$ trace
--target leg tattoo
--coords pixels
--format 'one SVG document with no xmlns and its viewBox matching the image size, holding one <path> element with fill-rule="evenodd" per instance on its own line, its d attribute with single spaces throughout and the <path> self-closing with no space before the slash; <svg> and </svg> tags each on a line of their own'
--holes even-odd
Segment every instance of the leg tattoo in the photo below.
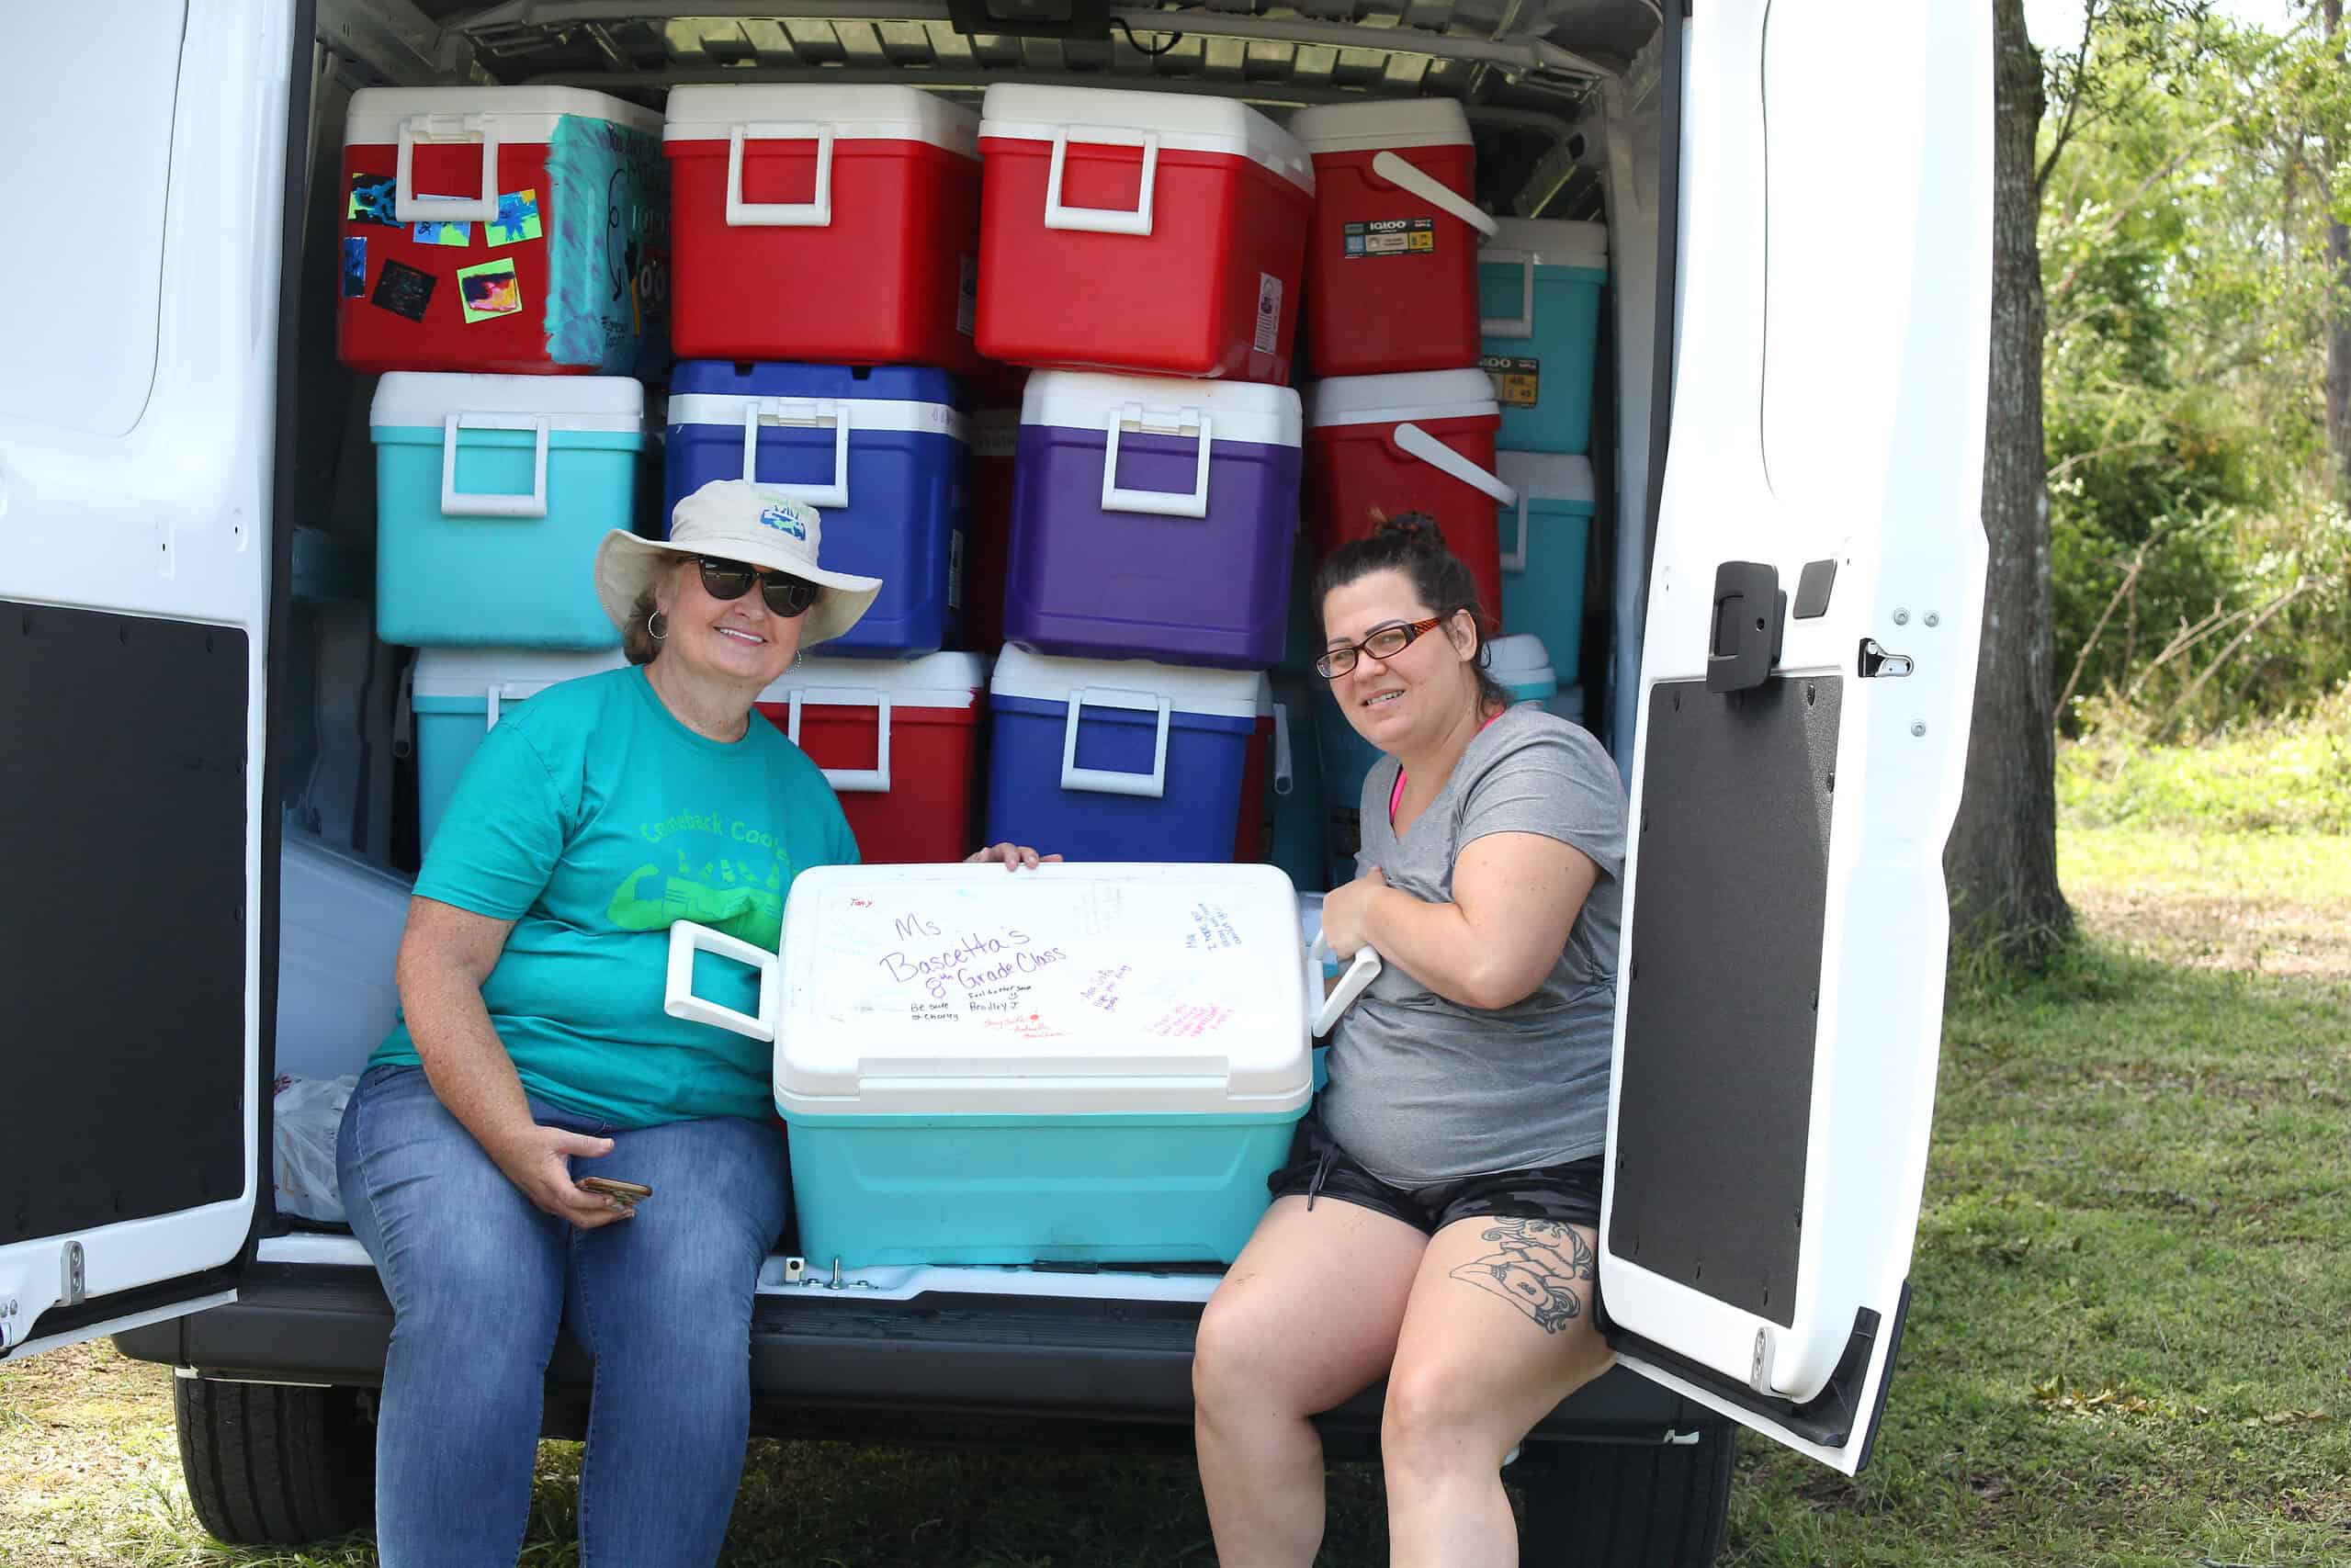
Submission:
<svg viewBox="0 0 2351 1568">
<path fill-rule="evenodd" d="M 1595 1279 L 1594 1251 L 1572 1227 L 1555 1222 L 1535 1219 L 1497 1219 L 1480 1238 L 1498 1245 L 1494 1252 L 1452 1269 L 1451 1275 L 1510 1302 L 1548 1333 L 1557 1334 L 1581 1314 L 1582 1305 L 1570 1282 Z"/>
</svg>

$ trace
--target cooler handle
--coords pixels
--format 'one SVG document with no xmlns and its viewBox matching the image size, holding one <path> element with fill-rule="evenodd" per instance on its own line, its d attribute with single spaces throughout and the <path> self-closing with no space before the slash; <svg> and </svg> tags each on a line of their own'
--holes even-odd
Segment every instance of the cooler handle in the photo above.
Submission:
<svg viewBox="0 0 2351 1568">
<path fill-rule="evenodd" d="M 819 426 L 830 419 L 836 426 L 832 479 L 827 484 L 759 483 L 759 488 L 821 508 L 844 507 L 849 503 L 849 448 L 852 420 L 850 401 L 831 400 L 790 400 L 766 398 L 745 400 L 742 478 L 755 482 L 758 435 L 762 424 L 802 423 Z"/>
<path fill-rule="evenodd" d="M 1491 238 L 1498 232 L 1498 221 L 1468 200 L 1394 152 L 1383 150 L 1376 154 L 1372 164 L 1372 174 L 1424 200 Z"/>
<path fill-rule="evenodd" d="M 1078 688 L 1069 692 L 1060 784 L 1065 790 L 1159 798 L 1164 796 L 1166 766 L 1172 707 L 1171 699 L 1154 694 Z M 1083 705 L 1090 700 L 1098 707 L 1113 707 L 1157 712 L 1157 728 L 1154 762 L 1150 773 L 1080 768 L 1074 763 Z"/>
<path fill-rule="evenodd" d="M 780 990 L 776 978 L 781 956 L 693 921 L 679 920 L 670 927 L 671 941 L 663 1001 L 665 1012 L 673 1017 L 706 1023 L 770 1043 L 775 1039 Z M 759 1013 L 755 1018 L 697 997 L 692 991 L 694 955 L 699 950 L 752 967 L 759 975 Z"/>
<path fill-rule="evenodd" d="M 1499 558 L 1499 569 L 1507 572 L 1524 572 L 1527 569 L 1529 547 L 1529 496 L 1520 493 L 1516 501 L 1518 528 L 1516 547 Z M 1506 513 L 1509 508 L 1509 503 L 1504 502 L 1502 508 Z"/>
<path fill-rule="evenodd" d="M 1293 745 L 1289 728 L 1287 705 L 1277 702 L 1272 706 L 1273 730 L 1273 768 L 1272 787 L 1276 795 L 1285 796 L 1291 794 L 1294 784 Z"/>
<path fill-rule="evenodd" d="M 398 131 L 394 201 L 394 220 L 402 224 L 423 221 L 491 221 L 498 216 L 497 160 L 499 142 L 485 115 L 422 115 L 402 119 Z M 480 137 L 482 152 L 481 193 L 479 197 L 419 196 L 413 193 L 413 148 L 417 141 L 461 141 L 475 134 Z"/>
<path fill-rule="evenodd" d="M 1159 141 L 1158 133 L 1110 127 L 1062 127 L 1055 131 L 1044 218 L 1047 229 L 1147 236 L 1152 232 L 1156 171 Z M 1066 157 L 1074 131 L 1083 132 L 1075 137 L 1079 145 L 1140 146 L 1144 153 L 1136 208 L 1131 210 L 1066 206 L 1061 199 Z"/>
<path fill-rule="evenodd" d="M 831 220 L 831 189 L 835 129 L 831 125 L 808 122 L 738 124 L 730 129 L 725 219 L 729 227 L 762 226 L 829 227 Z M 813 200 L 806 203 L 752 203 L 742 199 L 742 156 L 746 141 L 785 141 L 815 140 L 818 163 Z"/>
<path fill-rule="evenodd" d="M 1129 420 L 1142 426 L 1146 412 L 1139 404 L 1113 410 L 1107 420 L 1108 437 L 1103 464 L 1101 507 L 1103 512 L 1123 512 L 1204 519 L 1206 513 L 1212 440 L 1210 417 L 1196 409 L 1184 409 L 1174 414 L 1177 434 L 1188 425 L 1197 425 L 1198 449 L 1194 485 L 1190 492 L 1125 489 L 1115 483 L 1122 424 Z"/>
<path fill-rule="evenodd" d="M 1318 1039 L 1328 1034 L 1339 1019 L 1382 973 L 1383 962 L 1372 946 L 1358 947 L 1351 964 L 1314 1015 L 1311 1035 Z M 1320 958 L 1332 953 L 1322 932 L 1318 931 L 1309 950 L 1309 973 L 1318 980 L 1321 973 Z"/>
<path fill-rule="evenodd" d="M 1392 438 L 1396 447 L 1407 456 L 1427 462 L 1458 481 L 1474 487 L 1505 507 L 1518 502 L 1517 491 L 1410 422 L 1396 425 Z"/>
<path fill-rule="evenodd" d="M 1481 335 L 1487 337 L 1508 339 L 1524 339 L 1533 336 L 1535 263 L 1531 254 L 1522 259 L 1522 300 L 1520 315 L 1515 319 L 1496 318 L 1481 320 Z"/>
<path fill-rule="evenodd" d="M 820 769 L 826 781 L 837 792 L 864 793 L 888 793 L 891 788 L 890 757 L 891 705 L 888 694 L 877 690 L 794 689 L 789 694 L 786 736 L 796 745 L 799 744 L 803 697 L 822 696 L 835 699 L 835 705 L 871 706 L 877 711 L 876 767 L 870 770 Z"/>
<path fill-rule="evenodd" d="M 550 425 L 546 416 L 503 413 L 463 412 L 445 416 L 441 496 L 441 511 L 444 515 L 540 518 L 548 516 L 548 468 Z M 459 492 L 455 486 L 458 432 L 464 429 L 519 430 L 536 432 L 533 488 L 527 494 Z"/>
</svg>

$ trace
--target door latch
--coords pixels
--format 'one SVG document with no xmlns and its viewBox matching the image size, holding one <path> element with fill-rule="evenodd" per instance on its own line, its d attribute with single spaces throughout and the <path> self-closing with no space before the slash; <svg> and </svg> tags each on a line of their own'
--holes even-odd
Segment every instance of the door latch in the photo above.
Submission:
<svg viewBox="0 0 2351 1568">
<path fill-rule="evenodd" d="M 69 1240 L 64 1243 L 62 1258 L 62 1272 L 60 1305 L 69 1306 L 82 1304 L 86 1295 L 85 1259 L 83 1245 L 78 1240 Z"/>
<path fill-rule="evenodd" d="M 1860 643 L 1859 660 L 1859 674 L 1863 678 L 1897 678 L 1909 676 L 1914 671 L 1914 661 L 1910 657 L 1889 652 L 1872 638 L 1865 638 Z"/>
<path fill-rule="evenodd" d="M 1729 561 L 1717 564 L 1705 687 L 1715 694 L 1743 691 L 1761 686 L 1780 657 L 1787 596 L 1779 588 L 1777 569 L 1766 563 Z"/>
</svg>

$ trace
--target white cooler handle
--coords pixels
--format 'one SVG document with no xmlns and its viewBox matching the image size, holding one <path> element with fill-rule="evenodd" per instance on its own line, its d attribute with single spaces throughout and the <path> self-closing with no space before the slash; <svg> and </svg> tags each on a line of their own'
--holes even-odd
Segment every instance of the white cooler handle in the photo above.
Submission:
<svg viewBox="0 0 2351 1568">
<path fill-rule="evenodd" d="M 796 746 L 799 743 L 803 698 L 819 696 L 834 699 L 833 705 L 874 708 L 877 713 L 876 767 L 871 770 L 821 769 L 825 780 L 837 792 L 865 793 L 888 793 L 891 788 L 890 755 L 891 705 L 888 694 L 877 690 L 794 689 L 789 694 L 786 734 Z"/>
<path fill-rule="evenodd" d="M 445 416 L 441 496 L 441 511 L 444 515 L 543 518 L 548 515 L 548 470 L 550 424 L 545 416 L 503 413 L 462 412 Z M 464 429 L 521 430 L 536 432 L 533 489 L 526 494 L 459 492 L 455 486 L 458 432 Z"/>
<path fill-rule="evenodd" d="M 527 686 L 515 683 L 491 683 L 485 689 L 485 730 L 495 728 L 502 717 L 502 700 L 525 700 L 536 694 L 541 688 L 536 684 Z"/>
<path fill-rule="evenodd" d="M 1198 449 L 1194 485 L 1190 492 L 1122 489 L 1115 482 L 1123 422 L 1132 421 L 1143 427 L 1147 412 L 1136 404 L 1111 412 L 1107 421 L 1108 437 L 1104 458 L 1101 501 L 1102 511 L 1201 518 L 1206 515 L 1212 438 L 1210 418 L 1199 410 L 1186 409 L 1174 413 L 1175 434 L 1180 435 L 1186 425 L 1197 425 Z"/>
<path fill-rule="evenodd" d="M 761 483 L 762 489 L 821 508 L 845 507 L 849 502 L 849 450 L 852 418 L 850 401 L 831 400 L 791 400 L 766 398 L 745 400 L 742 478 L 755 482 L 757 446 L 761 425 L 791 423 L 820 426 L 830 419 L 836 430 L 833 475 L 829 484 Z"/>
<path fill-rule="evenodd" d="M 695 922 L 682 920 L 673 923 L 663 1006 L 670 1016 L 716 1026 L 759 1041 L 774 1042 L 781 991 L 776 980 L 781 956 Z M 692 991 L 695 952 L 706 952 L 750 966 L 759 973 L 759 1014 L 755 1018 L 698 998 Z"/>
<path fill-rule="evenodd" d="M 398 130 L 394 214 L 398 222 L 492 220 L 498 214 L 497 160 L 499 142 L 485 116 L 413 116 L 401 121 Z M 482 150 L 481 193 L 479 197 L 419 196 L 413 193 L 413 166 L 416 141 L 458 141 L 479 135 Z"/>
<path fill-rule="evenodd" d="M 1524 572 L 1527 569 L 1529 547 L 1529 496 L 1520 493 L 1515 502 L 1518 525 L 1517 543 L 1514 549 L 1500 556 L 1499 568 L 1506 572 Z M 1510 503 L 1504 502 L 1501 511 L 1508 513 Z"/>
<path fill-rule="evenodd" d="M 1481 321 L 1481 334 L 1486 337 L 1508 339 L 1524 339 L 1533 336 L 1535 263 L 1532 255 L 1522 258 L 1522 313 L 1516 319 L 1486 319 Z"/>
<path fill-rule="evenodd" d="M 1351 964 L 1313 1017 L 1312 1036 L 1317 1039 L 1327 1035 L 1346 1010 L 1377 977 L 1383 969 L 1382 960 L 1373 949 L 1365 944 L 1357 950 Z M 1319 931 L 1309 949 L 1309 972 L 1317 983 L 1321 976 L 1321 959 L 1332 952 Z"/>
<path fill-rule="evenodd" d="M 1383 151 L 1377 153 L 1372 163 L 1372 174 L 1428 202 L 1489 238 L 1499 232 L 1498 221 L 1464 197 L 1393 151 Z"/>
<path fill-rule="evenodd" d="M 1172 706 L 1171 699 L 1155 694 L 1079 688 L 1068 694 L 1060 784 L 1065 790 L 1163 798 Z M 1153 768 L 1149 773 L 1080 768 L 1074 763 L 1083 705 L 1090 700 L 1097 706 L 1157 712 L 1157 730 Z"/>
<path fill-rule="evenodd" d="M 1293 748 L 1286 704 L 1275 703 L 1272 708 L 1273 728 L 1273 767 L 1272 788 L 1276 795 L 1285 796 L 1292 793 L 1294 783 Z"/>
<path fill-rule="evenodd" d="M 831 125 L 807 122 L 755 123 L 730 128 L 725 218 L 729 226 L 830 227 L 831 221 L 831 186 L 835 131 Z M 818 163 L 813 200 L 806 203 L 751 203 L 742 198 L 742 162 L 746 141 L 784 141 L 815 140 Z"/>
<path fill-rule="evenodd" d="M 1392 436 L 1396 446 L 1407 456 L 1428 463 L 1459 481 L 1476 489 L 1505 507 L 1518 503 L 1518 491 L 1409 421 L 1396 426 Z"/>
<path fill-rule="evenodd" d="M 1152 232 L 1156 172 L 1159 145 L 1158 133 L 1127 129 L 1089 126 L 1057 128 L 1054 136 L 1044 218 L 1047 229 L 1146 236 Z M 1061 200 L 1066 156 L 1074 138 L 1078 145 L 1140 146 L 1144 152 L 1136 208 L 1131 210 L 1066 206 Z"/>
</svg>

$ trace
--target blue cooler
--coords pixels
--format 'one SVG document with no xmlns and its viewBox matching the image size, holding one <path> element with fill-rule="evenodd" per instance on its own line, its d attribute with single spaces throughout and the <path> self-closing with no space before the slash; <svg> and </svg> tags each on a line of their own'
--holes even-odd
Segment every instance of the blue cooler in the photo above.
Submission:
<svg viewBox="0 0 2351 1568">
<path fill-rule="evenodd" d="M 1503 414 L 1498 446 L 1523 451 L 1562 453 L 1588 452 L 1600 295 L 1608 277 L 1606 230 L 1600 223 L 1505 219 L 1478 257 L 1482 364 L 1493 379 Z"/>
<path fill-rule="evenodd" d="M 617 649 L 621 638 L 600 607 L 593 587 L 592 561 L 608 529 L 631 527 L 638 464 L 646 443 L 640 383 L 628 378 L 391 373 L 379 379 L 368 420 L 378 464 L 377 636 L 385 642 L 410 647 L 482 646 L 567 649 Z"/>
<path fill-rule="evenodd" d="M 826 646 L 826 656 L 912 657 L 947 646 L 959 625 L 967 440 L 965 418 L 953 378 L 939 369 L 698 362 L 680 364 L 671 382 L 666 436 L 664 517 L 685 496 L 711 480 L 752 478 L 777 494 L 814 504 L 822 515 L 824 569 L 884 580 L 874 606 L 848 634 Z"/>
<path fill-rule="evenodd" d="M 627 661 L 619 651 L 564 654 L 515 649 L 421 649 L 410 673 L 408 704 L 413 715 L 414 753 L 418 766 L 419 852 L 428 848 L 465 768 L 502 714 L 559 682 L 623 667 Z"/>
<path fill-rule="evenodd" d="M 1311 1092 L 1308 998 L 1320 1002 L 1320 968 L 1305 964 L 1293 889 L 1271 866 L 1091 863 L 1047 866 L 1012 877 L 995 866 L 819 867 L 801 872 L 789 891 L 772 1009 L 775 1105 L 787 1124 L 801 1250 L 819 1269 L 916 1264 L 1232 1262 L 1269 1203 L 1265 1180 L 1283 1161 Z"/>
<path fill-rule="evenodd" d="M 1286 386 L 1039 370 L 1025 383 L 1018 439 L 1004 624 L 1006 638 L 1054 653 L 1095 658 L 1137 658 L 1256 669 L 1282 659 L 1299 504 L 1302 430 L 1301 398 Z"/>
<path fill-rule="evenodd" d="M 1008 645 L 996 663 L 990 687 L 991 739 L 986 840 L 1023 843 L 1078 861 L 1133 860 L 1216 863 L 1232 859 L 1249 747 L 1257 724 L 1260 673 L 1177 667 L 1136 660 L 1105 661 L 1047 658 Z"/>
<path fill-rule="evenodd" d="M 1317 688 L 1325 684 L 1317 676 L 1303 681 L 1278 674 L 1274 679 L 1275 761 L 1273 784 L 1273 826 L 1271 859 L 1303 894 L 1328 888 L 1328 869 L 1325 846 L 1326 818 L 1318 747 L 1313 728 L 1315 707 Z"/>
<path fill-rule="evenodd" d="M 1489 645 L 1488 672 L 1516 703 L 1549 704 L 1558 692 L 1558 684 L 1548 654 L 1541 639 L 1531 635 L 1514 635 L 1495 638 Z"/>
<path fill-rule="evenodd" d="M 1502 545 L 1502 623 L 1513 632 L 1539 637 L 1563 685 L 1577 681 L 1582 640 L 1587 554 L 1596 505 L 1593 472 L 1588 457 L 1502 451 L 1496 459 L 1498 475 L 1519 494 L 1518 505 L 1500 509 L 1497 527 Z"/>
</svg>

